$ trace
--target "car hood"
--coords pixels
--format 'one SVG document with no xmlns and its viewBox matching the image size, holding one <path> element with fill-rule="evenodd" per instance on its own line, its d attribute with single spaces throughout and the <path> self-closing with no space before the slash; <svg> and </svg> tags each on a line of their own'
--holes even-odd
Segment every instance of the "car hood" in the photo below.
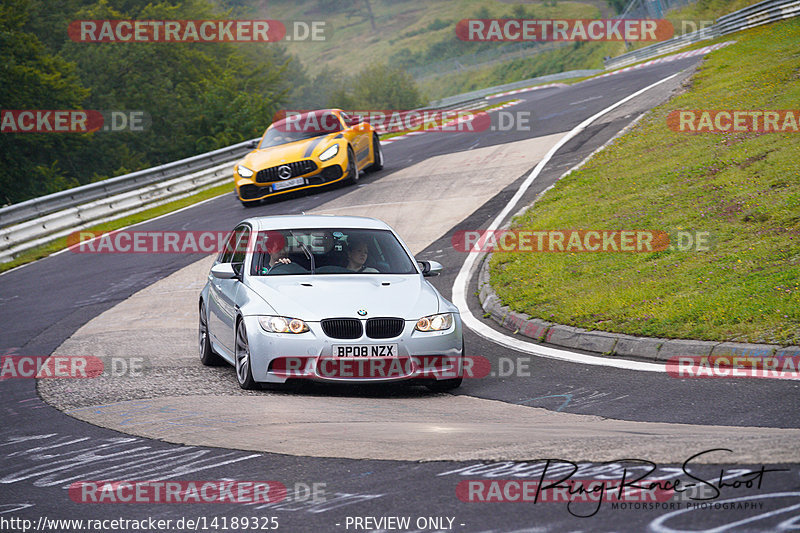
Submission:
<svg viewBox="0 0 800 533">
<path fill-rule="evenodd" d="M 363 274 L 331 274 L 333 275 L 250 277 L 250 288 L 259 294 L 280 315 L 315 322 L 325 318 L 340 317 L 362 318 L 356 313 L 361 309 L 367 312 L 366 318 L 377 317 L 398 317 L 408 320 L 416 320 L 421 317 L 439 312 L 440 305 L 438 292 L 419 275 L 395 275 L 387 276 Z"/>
<path fill-rule="evenodd" d="M 258 170 L 278 165 L 282 163 L 301 160 L 312 157 L 312 153 L 319 153 L 330 145 L 330 142 L 336 134 L 328 134 L 303 140 L 256 150 L 248 154 L 242 162 L 243 165 L 253 170 Z M 309 147 L 313 148 L 309 152 Z"/>
</svg>

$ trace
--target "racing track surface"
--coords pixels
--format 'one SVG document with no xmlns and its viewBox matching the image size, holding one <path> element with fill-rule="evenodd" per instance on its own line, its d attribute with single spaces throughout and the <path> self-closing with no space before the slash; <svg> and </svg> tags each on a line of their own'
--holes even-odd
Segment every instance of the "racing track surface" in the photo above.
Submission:
<svg viewBox="0 0 800 533">
<path fill-rule="evenodd" d="M 685 383 L 662 375 L 579 365 L 541 358 L 532 359 L 533 378 L 490 378 L 467 381 L 454 397 L 401 388 L 383 390 L 324 387 L 303 391 L 239 394 L 230 369 L 207 369 L 192 365 L 193 351 L 149 360 L 145 379 L 155 376 L 166 390 L 141 390 L 144 396 L 184 397 L 194 410 L 189 414 L 164 405 L 158 423 L 147 426 L 147 415 L 130 408 L 109 425 L 126 432 L 162 438 L 209 436 L 225 418 L 204 415 L 215 394 L 224 395 L 227 419 L 234 420 L 217 446 L 235 449 L 189 448 L 126 435 L 75 420 L 39 401 L 31 381 L 13 380 L 2 382 L 4 425 L 1 431 L 0 516 L 182 517 L 188 513 L 230 516 L 271 513 L 280 518 L 283 530 L 343 530 L 346 515 L 452 516 L 459 531 L 512 531 L 535 525 L 545 529 L 613 529 L 621 520 L 632 529 L 719 525 L 759 514 L 752 511 L 696 511 L 685 513 L 611 511 L 607 505 L 591 518 L 575 518 L 560 504 L 467 504 L 457 500 L 454 489 L 459 480 L 492 476 L 508 477 L 526 467 L 521 463 L 474 468 L 474 459 L 510 458 L 509 450 L 399 458 L 451 459 L 443 462 L 348 459 L 343 457 L 373 457 L 381 427 L 368 427 L 344 444 L 346 452 L 325 452 L 333 445 L 321 437 L 314 457 L 294 456 L 292 433 L 268 436 L 285 444 L 277 454 L 234 451 L 238 448 L 264 450 L 246 435 L 247 426 L 234 419 L 270 412 L 292 421 L 302 412 L 329 409 L 313 422 L 401 415 L 406 423 L 419 424 L 420 412 L 447 422 L 453 416 L 471 416 L 475 425 L 449 432 L 447 423 L 427 428 L 439 451 L 481 438 L 513 444 L 519 435 L 496 435 L 491 431 L 516 427 L 527 434 L 519 458 L 608 459 L 630 457 L 627 451 L 650 452 L 636 457 L 660 462 L 659 473 L 709 447 L 728 446 L 733 452 L 714 452 L 699 459 L 728 465 L 692 467 L 702 477 L 735 476 L 743 461 L 796 463 L 796 446 L 781 444 L 782 432 L 757 428 L 798 428 L 795 382 L 715 380 Z M 478 195 L 462 195 L 453 187 L 451 199 L 470 212 L 444 233 L 441 219 L 413 236 L 385 213 L 422 224 L 426 218 L 384 204 L 398 171 L 418 180 L 427 168 L 413 166 L 431 159 L 461 152 L 556 136 L 607 105 L 697 61 L 688 59 L 591 81 L 567 88 L 522 93 L 523 102 L 508 111 L 532 111 L 533 130 L 476 134 L 431 133 L 386 145 L 387 167 L 379 174 L 367 175 L 356 192 L 346 187 L 243 211 L 230 194 L 142 225 L 138 229 L 228 229 L 247 215 L 310 212 L 323 206 L 343 212 L 354 209 L 387 219 L 419 251 L 418 258 L 442 261 L 447 271 L 433 282 L 447 297 L 464 256 L 452 250 L 449 238 L 456 229 L 483 229 L 502 207 L 535 160 L 519 173 L 502 172 Z M 91 323 L 107 310 L 119 325 L 130 296 L 160 281 L 183 280 L 172 295 L 195 295 L 204 278 L 182 278 L 183 270 L 201 256 L 86 255 L 63 253 L 0 276 L 3 353 L 47 356 L 83 326 L 98 339 Z M 255 508 L 230 505 L 92 505 L 71 503 L 62 487 L 77 479 L 177 479 L 273 479 L 293 488 L 295 482 L 326 484 L 326 502 L 303 502 L 291 492 L 287 502 Z M 544 188 L 650 106 L 667 95 L 647 93 L 594 124 L 563 148 L 519 204 L 526 205 Z M 760 512 L 775 512 L 745 527 L 765 531 L 790 518 L 798 493 L 776 494 L 796 488 L 797 467 L 793 464 L 767 476 L 761 489 L 731 491 L 723 496 L 761 503 Z M 656 423 L 740 426 L 751 429 L 697 427 L 675 439 L 663 439 L 649 426 L 647 435 L 625 426 L 610 445 L 582 421 L 585 438 L 573 436 L 577 415 L 597 415 L 590 420 L 601 424 L 603 418 Z M 87 395 L 84 383 L 42 384 L 45 397 L 68 408 L 92 407 L 91 400 L 123 401 L 138 382 L 119 380 Z M 467 352 L 492 359 L 529 357 L 512 353 L 467 332 Z M 193 316 L 176 316 L 175 327 L 165 339 L 193 343 Z M 541 424 L 560 422 L 562 431 L 546 448 L 534 442 Z M 145 354 L 157 335 L 137 347 Z M 421 214 L 431 208 L 418 198 Z M 122 341 L 117 349 L 137 349 Z M 86 329 L 69 342 L 79 342 Z M 784 450 L 779 458 L 769 450 Z M 435 191 L 436 179 L 426 185 Z M 665 435 L 675 437 L 674 426 Z"/>
</svg>

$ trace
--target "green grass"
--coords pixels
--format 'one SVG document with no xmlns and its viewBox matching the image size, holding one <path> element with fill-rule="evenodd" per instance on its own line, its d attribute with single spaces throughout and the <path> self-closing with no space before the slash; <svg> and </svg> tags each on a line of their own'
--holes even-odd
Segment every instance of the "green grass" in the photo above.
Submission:
<svg viewBox="0 0 800 533">
<path fill-rule="evenodd" d="M 446 1 L 410 0 L 399 1 L 383 0 L 370 0 L 376 23 L 376 30 L 372 29 L 370 22 L 363 14 L 351 15 L 343 8 L 320 9 L 318 0 L 272 0 L 262 9 L 254 10 L 253 16 L 284 20 L 325 20 L 331 31 L 329 40 L 324 42 L 284 42 L 288 51 L 300 59 L 311 74 L 317 73 L 324 67 L 335 68 L 348 75 L 354 75 L 368 65 L 385 62 L 392 53 L 405 48 L 413 52 L 423 51 L 433 43 L 453 36 L 455 25 L 459 20 L 472 17 L 482 8 L 486 9 L 490 17 L 508 16 L 515 4 L 502 2 L 486 2 L 482 0 L 450 0 Z M 560 0 L 554 5 L 537 2 L 520 4 L 534 11 L 538 18 L 591 18 L 599 15 L 598 8 L 590 2 Z M 438 19 L 443 25 L 431 25 Z"/>
<path fill-rule="evenodd" d="M 504 303 L 514 309 L 546 320 L 592 329 L 660 337 L 800 344 L 800 163 L 798 159 L 799 133 L 690 134 L 673 132 L 666 127 L 666 116 L 673 109 L 796 109 L 800 96 L 800 20 L 794 19 L 729 36 L 739 42 L 711 54 L 694 77 L 691 89 L 652 111 L 628 133 L 591 159 L 583 168 L 567 176 L 513 224 L 520 229 L 655 229 L 673 234 L 678 231 L 709 231 L 713 238 L 710 252 L 668 250 L 649 254 L 593 253 L 496 253 L 491 260 L 492 284 Z"/>
<path fill-rule="evenodd" d="M 157 217 L 217 196 L 232 192 L 232 182 L 203 190 L 188 197 L 170 202 L 118 219 L 80 230 L 90 232 L 104 232 L 111 231 L 125 227 Z M 26 251 L 13 260 L 5 263 L 0 263 L 0 273 L 42 258 L 68 247 L 66 236 L 43 245 Z"/>
<path fill-rule="evenodd" d="M 465 69 L 463 72 L 447 72 L 420 80 L 420 87 L 432 100 L 486 87 L 572 70 L 604 68 L 604 57 L 609 56 L 614 57 L 633 50 L 654 44 L 649 42 L 634 42 L 628 49 L 623 42 L 592 42 L 590 43 L 575 43 L 512 60 Z M 676 34 L 682 34 L 683 21 L 694 21 L 699 29 L 699 21 L 713 21 L 721 16 L 756 3 L 761 0 L 701 0 L 682 8 L 669 11 L 664 17 L 673 24 Z M 697 48 L 709 44 L 705 41 L 687 49 Z M 691 31 L 691 26 L 687 26 L 687 31 Z"/>
<path fill-rule="evenodd" d="M 437 99 L 474 90 L 567 71 L 586 69 L 602 69 L 604 57 L 618 55 L 624 52 L 624 44 L 614 42 L 605 42 L 603 43 L 576 43 L 505 62 L 473 69 L 462 72 L 451 72 L 428 78 L 419 82 L 420 87 L 424 93 L 432 99 Z"/>
</svg>

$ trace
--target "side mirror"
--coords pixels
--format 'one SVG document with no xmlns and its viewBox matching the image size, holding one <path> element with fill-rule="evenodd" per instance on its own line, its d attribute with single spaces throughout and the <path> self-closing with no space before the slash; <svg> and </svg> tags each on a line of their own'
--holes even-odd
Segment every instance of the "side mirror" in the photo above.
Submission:
<svg viewBox="0 0 800 533">
<path fill-rule="evenodd" d="M 239 278 L 235 271 L 231 263 L 220 263 L 215 265 L 211 268 L 211 272 L 212 276 L 218 279 L 234 279 Z"/>
<path fill-rule="evenodd" d="M 443 270 L 443 266 L 439 263 L 435 261 L 417 261 L 420 266 L 424 277 L 429 277 L 438 276 Z"/>
<path fill-rule="evenodd" d="M 252 148 L 257 148 L 257 147 L 259 143 L 260 139 L 253 139 L 248 143 L 247 147 Z"/>
</svg>

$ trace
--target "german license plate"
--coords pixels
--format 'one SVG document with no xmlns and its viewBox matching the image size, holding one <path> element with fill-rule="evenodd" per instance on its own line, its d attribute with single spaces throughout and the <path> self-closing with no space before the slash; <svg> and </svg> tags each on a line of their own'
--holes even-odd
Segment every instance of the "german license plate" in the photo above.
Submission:
<svg viewBox="0 0 800 533">
<path fill-rule="evenodd" d="M 388 344 L 374 345 L 333 345 L 333 356 L 338 357 L 395 357 L 398 355 L 397 344 Z"/>
<path fill-rule="evenodd" d="M 272 186 L 273 191 L 277 191 L 305 184 L 304 183 L 304 177 L 299 177 L 276 183 L 275 182 Z"/>
</svg>

